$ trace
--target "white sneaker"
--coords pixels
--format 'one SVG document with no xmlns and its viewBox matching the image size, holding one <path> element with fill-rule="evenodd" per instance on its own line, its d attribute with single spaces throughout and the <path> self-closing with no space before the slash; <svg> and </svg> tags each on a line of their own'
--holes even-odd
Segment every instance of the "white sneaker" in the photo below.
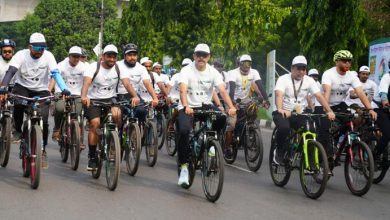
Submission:
<svg viewBox="0 0 390 220">
<path fill-rule="evenodd" d="M 215 150 L 214 146 L 211 146 L 209 150 L 208 155 L 210 157 L 215 157 Z"/>
<path fill-rule="evenodd" d="M 182 165 L 181 168 L 180 176 L 178 181 L 178 185 L 183 186 L 181 187 L 189 186 L 189 174 L 188 170 L 187 165 Z"/>
</svg>

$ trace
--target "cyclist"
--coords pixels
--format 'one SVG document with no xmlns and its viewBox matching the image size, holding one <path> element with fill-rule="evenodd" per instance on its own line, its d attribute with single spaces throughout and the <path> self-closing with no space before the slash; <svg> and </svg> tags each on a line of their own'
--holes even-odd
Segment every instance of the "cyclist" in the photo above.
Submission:
<svg viewBox="0 0 390 220">
<path fill-rule="evenodd" d="M 140 97 L 143 103 L 145 96 L 151 97 L 152 97 L 152 105 L 155 106 L 158 104 L 158 100 L 151 83 L 150 77 L 145 67 L 144 67 L 137 62 L 138 52 L 138 46 L 132 43 L 128 43 L 130 44 L 125 45 L 123 49 L 124 55 L 124 59 L 118 62 L 118 65 L 120 69 L 122 74 L 125 74 L 127 78 L 129 78 L 132 85 L 137 92 Z M 147 110 L 144 106 L 140 105 L 135 108 L 135 115 L 141 123 L 146 120 Z M 119 83 L 118 92 L 118 100 L 130 100 L 130 95 L 125 88 L 122 83 Z"/>
<path fill-rule="evenodd" d="M 162 66 L 160 63 L 156 62 L 155 62 L 152 67 L 153 74 L 155 75 L 157 74 L 161 80 L 162 84 L 163 88 L 164 86 L 164 89 L 160 88 L 162 86 L 160 85 L 158 85 L 158 81 L 156 82 L 155 80 L 155 84 L 154 87 L 157 94 L 162 93 L 166 95 L 167 95 L 169 90 L 170 90 L 169 79 L 168 75 L 165 74 L 162 70 Z"/>
<path fill-rule="evenodd" d="M 79 46 L 74 46 L 69 49 L 68 53 L 68 57 L 59 63 L 58 66 L 60 72 L 68 88 L 72 95 L 81 95 L 81 87 L 83 83 L 83 75 L 87 68 L 87 64 L 81 62 L 82 50 Z M 63 116 L 65 105 L 65 101 L 62 99 L 60 99 L 55 102 L 54 125 L 52 137 L 53 141 L 58 141 L 60 138 L 60 127 Z M 76 110 L 80 115 L 82 106 L 81 103 L 81 99 L 76 99 Z M 52 79 L 49 87 L 49 91 L 51 91 L 55 84 L 54 78 Z M 55 86 L 55 93 L 57 94 L 61 92 L 58 86 Z M 84 140 L 80 140 L 82 144 Z M 85 145 L 80 145 L 83 147 Z"/>
<path fill-rule="evenodd" d="M 344 101 L 347 96 L 348 90 L 352 87 L 354 91 L 359 98 L 367 109 L 369 109 L 369 113 L 374 120 L 376 120 L 377 114 L 373 110 L 370 102 L 369 101 L 362 88 L 361 83 L 357 77 L 350 70 L 351 65 L 353 57 L 350 51 L 346 50 L 340 50 L 335 53 L 333 59 L 336 65 L 336 66 L 329 69 L 325 71 L 322 77 L 322 84 L 324 92 L 324 96 L 333 110 L 333 111 L 338 112 L 346 112 L 347 106 Z M 329 158 L 329 165 L 331 169 L 334 167 L 332 149 L 329 143 L 329 135 L 330 121 L 321 119 L 321 123 L 318 140 L 323 144 Z M 317 108 L 315 112 L 317 113 L 321 113 L 323 112 L 322 108 Z"/>
<path fill-rule="evenodd" d="M 101 107 L 90 105 L 91 100 L 97 100 L 102 102 L 111 103 L 113 102 L 112 98 L 116 97 L 119 81 L 121 81 L 126 89 L 130 94 L 132 98 L 132 106 L 138 105 L 140 99 L 125 74 L 120 74 L 118 65 L 116 64 L 118 51 L 116 46 L 110 44 L 104 47 L 102 58 L 96 63 L 91 64 L 84 76 L 83 85 L 81 92 L 81 103 L 87 107 L 86 111 L 89 122 L 88 142 L 89 150 L 89 158 L 87 170 L 94 170 L 97 166 L 97 154 L 96 150 L 98 139 L 96 131 L 100 126 Z M 121 113 L 119 108 L 114 105 L 111 109 L 113 120 L 118 124 L 121 119 Z"/>
<path fill-rule="evenodd" d="M 177 122 L 178 128 L 178 162 L 181 168 L 178 184 L 179 185 L 184 187 L 189 185 L 188 168 L 189 150 L 190 152 L 189 144 L 190 132 L 193 125 L 193 108 L 200 107 L 204 104 L 211 104 L 212 95 L 215 87 L 219 90 L 226 103 L 229 108 L 228 115 L 234 115 L 236 111 L 224 87 L 224 83 L 218 71 L 216 70 L 207 63 L 210 58 L 210 47 L 206 44 L 198 44 L 195 48 L 193 57 L 195 61 L 181 70 L 179 83 L 180 91 L 180 97 L 178 118 Z M 226 118 L 224 117 L 218 117 L 214 125 L 214 129 L 219 130 L 224 127 Z"/>
<path fill-rule="evenodd" d="M 63 95 L 70 95 L 70 94 L 58 69 L 56 61 L 52 53 L 46 50 L 47 48 L 46 40 L 43 34 L 39 33 L 34 33 L 30 36 L 29 43 L 29 48 L 18 51 L 12 58 L 9 64 L 9 67 L 4 77 L 1 86 L 7 86 L 15 74 L 15 85 L 12 91 L 15 94 L 28 97 L 40 96 L 42 97 L 51 95 L 48 89 L 49 87 L 49 77 L 50 75 L 57 83 Z M 48 141 L 48 127 L 49 129 L 48 118 L 49 110 L 48 105 L 41 105 L 40 109 L 43 122 L 43 140 L 42 163 L 42 168 L 48 168 L 46 148 Z M 20 137 L 22 130 L 24 111 L 26 106 L 18 104 L 15 104 L 13 114 L 15 125 L 15 132 L 14 136 Z M 0 100 L 4 98 L 1 96 Z"/>
<path fill-rule="evenodd" d="M 154 90 L 155 90 L 156 94 L 159 94 L 161 91 L 163 95 L 167 97 L 168 95 L 168 90 L 166 90 L 163 82 L 161 78 L 157 73 L 153 72 L 153 64 L 152 60 L 149 59 L 149 57 L 143 57 L 140 61 L 142 65 L 146 68 L 150 76 Z M 150 97 L 149 96 L 147 101 L 150 101 Z"/>
<path fill-rule="evenodd" d="M 317 69 L 310 69 L 308 72 L 308 76 L 312 78 L 313 78 L 317 85 L 320 89 L 321 94 L 323 94 L 323 92 L 321 84 L 319 80 L 319 73 Z M 308 105 L 311 109 L 315 110 L 316 107 L 322 108 L 321 104 L 317 101 L 314 95 L 309 95 L 308 100 Z"/>
<path fill-rule="evenodd" d="M 256 70 L 251 68 L 252 60 L 250 56 L 246 54 L 240 56 L 239 67 L 228 72 L 229 91 L 230 98 L 233 100 L 240 99 L 242 104 L 251 104 L 250 93 L 251 87 L 254 83 L 258 90 L 262 93 L 257 95 L 268 109 L 269 105 L 268 97 L 262 85 L 262 84 L 259 72 Z M 238 116 L 228 117 L 225 138 L 225 150 L 229 150 L 233 137 L 233 132 L 236 126 L 237 117 L 241 118 L 245 116 L 245 111 L 239 111 Z"/>
<path fill-rule="evenodd" d="M 13 40 L 7 39 L 3 39 L 5 40 L 0 41 L 0 55 L 1 53 L 0 62 L 0 81 L 2 81 L 5 74 L 9 67 L 9 63 L 14 54 L 15 50 L 16 44 Z"/>
<path fill-rule="evenodd" d="M 300 55 L 295 57 L 292 61 L 291 69 L 291 73 L 280 76 L 277 81 L 275 87 L 275 100 L 276 110 L 272 113 L 274 122 L 277 129 L 276 138 L 277 145 L 276 152 L 274 159 L 274 162 L 278 164 L 283 164 L 284 156 L 289 146 L 287 142 L 289 133 L 291 128 L 298 129 L 302 124 L 298 117 L 290 117 L 292 112 L 302 113 L 304 109 L 308 107 L 307 99 L 308 93 L 313 94 L 325 109 L 329 120 L 334 120 L 335 115 L 322 95 L 319 88 L 316 84 L 314 80 L 306 75 L 307 61 L 304 56 Z"/>
</svg>

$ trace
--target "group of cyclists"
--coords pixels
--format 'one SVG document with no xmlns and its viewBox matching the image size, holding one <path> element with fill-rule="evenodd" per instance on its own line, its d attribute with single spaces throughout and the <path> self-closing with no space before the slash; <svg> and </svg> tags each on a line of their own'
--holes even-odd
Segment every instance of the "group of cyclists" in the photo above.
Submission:
<svg viewBox="0 0 390 220">
<path fill-rule="evenodd" d="M 97 102 L 111 104 L 110 112 L 117 128 L 122 128 L 122 109 L 118 102 L 128 102 L 134 112 L 134 116 L 141 125 L 147 120 L 149 109 L 158 106 L 163 99 L 167 108 L 177 102 L 172 116 L 174 123 L 168 123 L 167 129 L 175 128 L 179 172 L 178 185 L 186 188 L 190 186 L 191 170 L 191 142 L 195 125 L 194 110 L 207 108 L 217 112 L 224 112 L 212 120 L 211 129 L 219 133 L 224 156 L 228 157 L 233 151 L 232 146 L 237 127 L 247 115 L 250 107 L 255 102 L 268 109 L 270 105 L 259 72 L 252 68 L 252 58 L 247 53 L 237 58 L 237 68 L 224 72 L 223 63 L 217 59 L 210 66 L 211 51 L 207 44 L 200 43 L 195 47 L 192 59 L 184 58 L 180 72 L 168 77 L 162 70 L 162 65 L 145 57 L 139 59 L 139 48 L 131 42 L 122 48 L 123 60 L 118 60 L 120 52 L 116 46 L 111 44 L 104 47 L 102 54 L 97 62 L 87 63 L 85 50 L 78 46 L 71 47 L 66 58 L 58 64 L 48 49 L 45 37 L 40 33 L 34 33 L 30 36 L 28 48 L 15 52 L 15 42 L 5 39 L 0 42 L 1 51 L 0 64 L 0 102 L 7 102 L 5 94 L 9 92 L 13 94 L 32 98 L 38 96 L 43 97 L 55 94 L 65 97 L 76 96 L 76 110 L 80 115 L 83 108 L 88 122 L 88 170 L 93 171 L 99 167 L 98 152 L 99 131 L 103 122 L 101 107 L 92 103 Z M 350 70 L 353 57 L 349 51 L 342 50 L 335 53 L 333 59 L 336 66 L 323 73 L 321 83 L 319 81 L 319 72 L 315 69 L 308 70 L 308 63 L 304 56 L 296 56 L 291 62 L 291 72 L 279 77 L 274 88 L 275 96 L 275 108 L 272 114 L 276 129 L 276 151 L 272 160 L 279 165 L 287 164 L 286 155 L 290 147 L 289 138 L 291 129 L 297 129 L 302 126 L 303 121 L 296 117 L 292 117 L 292 113 L 310 112 L 327 116 L 319 119 L 318 141 L 324 146 L 328 155 L 330 168 L 335 165 L 329 141 L 331 122 L 337 118 L 335 112 L 347 112 L 351 103 L 366 108 L 372 119 L 376 120 L 382 135 L 375 149 L 374 158 L 378 158 L 389 142 L 390 123 L 388 111 L 385 107 L 389 105 L 388 92 L 390 85 L 390 75 L 385 73 L 380 83 L 379 89 L 368 79 L 369 69 L 365 66 L 361 67 L 356 75 Z M 48 143 L 49 125 L 49 106 L 45 104 L 40 106 L 43 136 L 42 167 L 48 167 L 46 148 Z M 57 141 L 61 139 L 61 122 L 64 113 L 65 99 L 59 97 L 55 102 L 54 124 L 52 138 Z M 21 139 L 23 119 L 26 106 L 15 102 L 13 108 L 14 130 L 13 135 L 15 140 Z M 217 150 L 211 147 L 208 152 L 208 157 L 214 157 Z M 82 136 L 80 136 L 80 149 L 86 148 Z"/>
</svg>

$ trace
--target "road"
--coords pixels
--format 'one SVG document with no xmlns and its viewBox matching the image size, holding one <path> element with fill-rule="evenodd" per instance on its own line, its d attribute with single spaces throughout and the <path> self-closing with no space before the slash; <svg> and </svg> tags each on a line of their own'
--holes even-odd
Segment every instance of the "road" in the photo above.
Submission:
<svg viewBox="0 0 390 220">
<path fill-rule="evenodd" d="M 48 148 L 49 162 L 49 169 L 43 171 L 40 187 L 36 191 L 29 188 L 29 179 L 22 177 L 21 170 L 21 162 L 18 158 L 18 145 L 13 144 L 10 158 L 10 162 L 6 168 L 0 168 L 0 219 L 54 219 L 58 220 L 65 219 L 200 219 L 302 219 L 351 219 L 355 220 L 372 219 L 390 219 L 390 177 L 386 177 L 380 185 L 374 185 L 368 193 L 362 197 L 353 196 L 349 191 L 345 183 L 343 172 L 343 168 L 339 167 L 335 169 L 335 176 L 331 179 L 323 195 L 317 200 L 312 200 L 306 197 L 302 192 L 297 171 L 293 172 L 290 182 L 282 189 L 274 185 L 269 174 L 268 158 L 271 130 L 263 128 L 262 133 L 265 148 L 263 165 L 257 173 L 247 171 L 243 156 L 241 151 L 234 166 L 225 166 L 225 178 L 223 191 L 219 200 L 214 204 L 207 201 L 202 190 L 200 173 L 195 178 L 195 182 L 189 190 L 185 190 L 177 186 L 177 178 L 175 158 L 168 156 L 164 148 L 160 150 L 157 165 L 153 169 L 146 165 L 145 155 L 143 151 L 139 169 L 135 177 L 127 175 L 123 162 L 118 188 L 114 192 L 107 190 L 104 174 L 96 181 L 86 169 L 87 157 L 87 152 L 82 152 L 81 163 L 78 171 L 71 171 L 69 163 L 61 163 L 57 144 L 50 140 Z"/>
</svg>

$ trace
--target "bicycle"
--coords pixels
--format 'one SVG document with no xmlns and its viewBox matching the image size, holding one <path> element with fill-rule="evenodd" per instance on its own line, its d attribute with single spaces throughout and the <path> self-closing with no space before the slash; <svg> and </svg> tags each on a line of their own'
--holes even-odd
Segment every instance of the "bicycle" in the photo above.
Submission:
<svg viewBox="0 0 390 220">
<path fill-rule="evenodd" d="M 165 143 L 165 141 L 167 130 L 166 132 L 167 121 L 164 110 L 166 106 L 166 102 L 165 99 L 161 98 L 163 99 L 159 99 L 159 102 L 155 109 L 156 121 L 158 122 L 156 123 L 157 129 L 158 147 L 159 151 L 162 148 Z"/>
<path fill-rule="evenodd" d="M 122 107 L 123 114 L 122 112 L 122 123 L 123 121 L 122 127 L 120 131 L 121 143 L 121 149 L 123 156 L 120 158 L 125 158 L 127 170 L 129 175 L 134 176 L 138 169 L 139 162 L 141 151 L 141 135 L 138 119 L 135 117 L 134 108 L 131 107 L 129 101 L 122 101 L 117 103 Z"/>
<path fill-rule="evenodd" d="M 197 130 L 193 130 L 190 137 L 190 155 L 188 167 L 189 173 L 189 185 L 185 187 L 187 189 L 191 187 L 193 183 L 195 175 L 195 171 L 199 169 L 201 170 L 203 191 L 208 201 L 213 202 L 217 201 L 222 193 L 224 178 L 224 166 L 222 149 L 217 138 L 217 132 L 212 131 L 212 122 L 216 120 L 216 117 L 223 115 L 223 113 L 214 110 L 204 106 L 204 107 L 198 109 L 194 108 L 194 124 L 199 121 L 199 127 Z M 178 163 L 178 175 L 180 175 L 181 169 Z"/>
<path fill-rule="evenodd" d="M 359 115 L 355 113 L 340 113 L 336 112 L 336 118 L 337 120 L 331 123 L 330 134 L 332 152 L 330 156 L 333 156 L 333 164 L 329 164 L 332 171 L 334 167 L 340 165 L 341 156 L 345 154 L 344 169 L 344 174 L 347 186 L 353 195 L 361 196 L 367 193 L 372 185 L 374 173 L 374 162 L 371 150 L 365 142 L 361 141 L 360 134 L 354 127 L 353 119 L 359 117 Z M 340 132 L 340 128 L 344 125 L 346 130 Z"/>
<path fill-rule="evenodd" d="M 11 140 L 12 120 L 12 114 L 9 106 L 7 101 L 3 101 L 5 102 L 0 103 L 0 166 L 2 167 L 6 167 L 8 163 L 9 159 L 11 144 Z"/>
<path fill-rule="evenodd" d="M 60 127 L 61 138 L 59 139 L 58 143 L 60 146 L 61 161 L 66 164 L 69 154 L 71 159 L 71 169 L 76 170 L 78 169 L 80 157 L 80 144 L 81 136 L 82 116 L 77 112 L 76 107 L 76 99 L 80 99 L 80 96 L 76 95 L 65 97 L 65 105 L 63 117 L 61 120 Z"/>
<path fill-rule="evenodd" d="M 169 106 L 168 115 L 167 119 L 168 119 L 166 130 L 165 144 L 168 155 L 173 156 L 175 155 L 177 150 L 175 142 L 175 132 L 176 134 L 175 118 L 173 118 L 174 112 L 175 112 L 178 105 L 178 99 L 177 101 L 171 104 L 171 106 Z"/>
<path fill-rule="evenodd" d="M 263 143 L 260 128 L 257 122 L 257 116 L 258 106 L 261 105 L 258 100 L 252 100 L 251 104 L 241 103 L 241 99 L 237 99 L 237 103 L 239 107 L 240 114 L 237 115 L 237 122 L 236 127 L 234 131 L 234 136 L 231 144 L 230 151 L 226 150 L 224 152 L 224 158 L 227 164 L 232 164 L 235 162 L 239 148 L 243 148 L 245 155 L 245 160 L 248 167 L 250 171 L 256 172 L 260 167 L 262 163 L 263 157 Z M 222 139 L 220 144 L 224 144 L 224 140 Z M 223 134 L 219 136 L 223 139 Z M 249 112 L 248 108 L 252 108 Z M 242 117 L 238 118 L 241 114 Z"/>
<path fill-rule="evenodd" d="M 104 161 L 105 165 L 107 187 L 112 191 L 116 189 L 120 172 L 120 153 L 121 153 L 119 136 L 117 127 L 113 120 L 113 117 L 111 111 L 112 103 L 101 102 L 95 100 L 91 100 L 91 105 L 101 108 L 101 124 L 100 128 L 96 130 L 97 135 L 98 133 L 99 138 L 97 150 L 97 168 L 92 170 L 92 174 L 93 178 L 98 179 L 100 176 L 103 163 Z"/>
<path fill-rule="evenodd" d="M 151 106 L 149 102 L 144 104 L 146 105 L 144 106 L 148 106 L 148 114 L 145 122 L 140 123 L 141 137 L 142 137 L 141 146 L 145 146 L 145 152 L 148 166 L 152 167 L 156 164 L 157 160 L 158 148 L 158 140 L 156 122 L 154 118 L 155 117 L 154 113 L 154 109 Z"/>
<path fill-rule="evenodd" d="M 30 177 L 30 185 L 32 189 L 38 189 L 40 181 L 41 165 L 41 160 L 43 145 L 42 131 L 43 127 L 43 121 L 40 112 L 40 105 L 44 104 L 48 105 L 53 100 L 54 96 L 50 96 L 42 97 L 36 96 L 32 98 L 10 93 L 9 95 L 15 103 L 27 106 L 26 111 L 25 109 L 26 118 L 23 123 L 22 129 L 22 133 L 20 147 L 19 158 L 22 159 L 22 168 L 24 177 Z"/>
<path fill-rule="evenodd" d="M 286 185 L 290 179 L 291 173 L 294 169 L 299 169 L 301 187 L 306 196 L 312 199 L 318 199 L 323 193 L 327 184 L 329 168 L 328 163 L 327 156 L 324 148 L 320 142 L 316 141 L 316 128 L 315 117 L 323 117 L 326 115 L 308 113 L 298 114 L 293 112 L 291 117 L 298 117 L 303 119 L 303 125 L 297 129 L 293 129 L 288 139 L 290 148 L 284 155 L 284 162 L 279 164 L 275 160 L 277 145 L 276 139 L 277 127 L 273 130 L 271 142 L 271 147 L 269 157 L 269 166 L 272 179 L 275 185 L 282 187 Z"/>
</svg>

